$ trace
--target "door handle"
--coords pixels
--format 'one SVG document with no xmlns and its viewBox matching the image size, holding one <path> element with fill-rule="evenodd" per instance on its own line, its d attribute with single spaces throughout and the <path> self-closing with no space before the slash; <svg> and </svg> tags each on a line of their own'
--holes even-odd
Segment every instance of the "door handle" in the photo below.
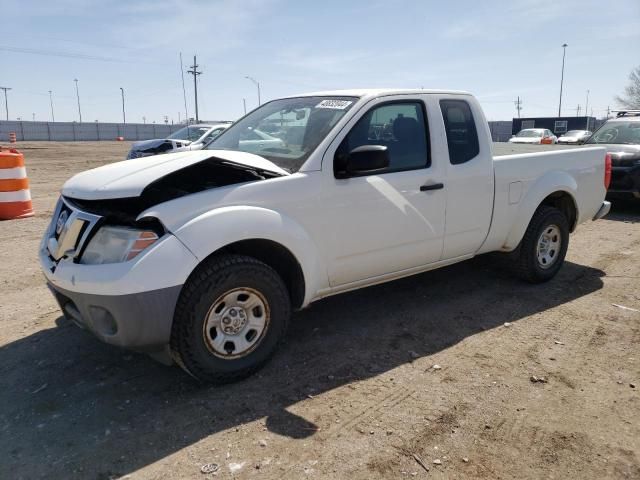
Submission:
<svg viewBox="0 0 640 480">
<path fill-rule="evenodd" d="M 444 187 L 443 183 L 437 183 L 433 184 L 425 185 L 420 186 L 420 191 L 427 191 L 443 189 Z"/>
</svg>

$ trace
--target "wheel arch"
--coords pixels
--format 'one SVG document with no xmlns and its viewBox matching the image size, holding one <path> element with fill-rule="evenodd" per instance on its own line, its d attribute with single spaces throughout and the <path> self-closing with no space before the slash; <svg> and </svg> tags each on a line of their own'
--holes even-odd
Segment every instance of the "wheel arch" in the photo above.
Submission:
<svg viewBox="0 0 640 480">
<path fill-rule="evenodd" d="M 515 249 L 519 245 L 530 222 L 539 207 L 545 205 L 557 208 L 566 216 L 571 232 L 575 230 L 579 217 L 579 211 L 576 199 L 577 184 L 574 178 L 566 172 L 560 171 L 552 171 L 543 176 L 529 189 L 521 203 L 513 225 L 504 243 L 503 250 L 509 251 Z"/>
<path fill-rule="evenodd" d="M 276 211 L 257 207 L 227 207 L 206 213 L 173 232 L 198 259 L 198 264 L 191 274 L 207 259 L 215 255 L 234 254 L 250 256 L 272 267 L 282 278 L 290 294 L 293 308 L 301 308 L 307 305 L 313 298 L 323 280 L 321 273 L 319 250 L 304 228 L 292 219 Z"/>
<path fill-rule="evenodd" d="M 249 256 L 262 262 L 274 269 L 283 280 L 289 293 L 293 308 L 299 308 L 303 305 L 305 296 L 305 278 L 301 265 L 293 253 L 283 245 L 272 240 L 260 238 L 242 240 L 226 245 L 211 253 L 207 259 L 213 256 L 229 254 L 233 254 Z"/>
</svg>

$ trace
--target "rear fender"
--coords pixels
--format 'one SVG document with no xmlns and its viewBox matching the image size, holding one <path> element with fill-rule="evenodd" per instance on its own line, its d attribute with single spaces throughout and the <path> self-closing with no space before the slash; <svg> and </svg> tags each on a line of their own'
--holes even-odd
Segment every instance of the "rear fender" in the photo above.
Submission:
<svg viewBox="0 0 640 480">
<path fill-rule="evenodd" d="M 569 194 L 573 200 L 577 210 L 576 196 L 577 190 L 577 182 L 568 172 L 558 170 L 548 172 L 541 177 L 529 188 L 519 206 L 517 213 L 514 217 L 514 221 L 503 246 L 503 250 L 511 251 L 517 247 L 522 239 L 527 228 L 534 214 L 545 198 L 554 193 L 559 192 L 565 192 Z M 569 227 L 573 229 L 573 224 Z"/>
</svg>

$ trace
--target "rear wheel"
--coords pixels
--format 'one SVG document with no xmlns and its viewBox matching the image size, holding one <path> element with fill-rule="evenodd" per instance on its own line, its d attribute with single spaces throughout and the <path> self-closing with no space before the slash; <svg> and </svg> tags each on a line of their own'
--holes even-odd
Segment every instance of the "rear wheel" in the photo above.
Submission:
<svg viewBox="0 0 640 480">
<path fill-rule="evenodd" d="M 267 362 L 284 336 L 290 316 L 290 301 L 287 289 L 279 275 L 269 266 L 251 257 L 236 255 L 226 255 L 208 259 L 193 273 L 183 288 L 176 310 L 172 332 L 171 347 L 178 362 L 187 372 L 201 381 L 211 383 L 228 383 L 248 376 Z"/>
<path fill-rule="evenodd" d="M 538 283 L 547 281 L 554 277 L 563 265 L 569 241 L 569 227 L 565 215 L 559 210 L 553 207 L 541 206 L 535 213 L 514 256 L 516 273 L 523 279 L 532 283 Z"/>
</svg>

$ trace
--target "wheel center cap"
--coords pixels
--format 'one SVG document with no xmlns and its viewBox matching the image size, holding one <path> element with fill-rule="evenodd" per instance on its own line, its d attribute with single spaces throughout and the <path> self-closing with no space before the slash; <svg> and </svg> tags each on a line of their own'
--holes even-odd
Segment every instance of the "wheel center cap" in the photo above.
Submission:
<svg viewBox="0 0 640 480">
<path fill-rule="evenodd" d="M 243 329 L 247 322 L 247 315 L 244 309 L 237 307 L 230 307 L 224 313 L 222 317 L 221 326 L 223 332 L 229 335 L 234 335 L 239 333 Z"/>
</svg>

